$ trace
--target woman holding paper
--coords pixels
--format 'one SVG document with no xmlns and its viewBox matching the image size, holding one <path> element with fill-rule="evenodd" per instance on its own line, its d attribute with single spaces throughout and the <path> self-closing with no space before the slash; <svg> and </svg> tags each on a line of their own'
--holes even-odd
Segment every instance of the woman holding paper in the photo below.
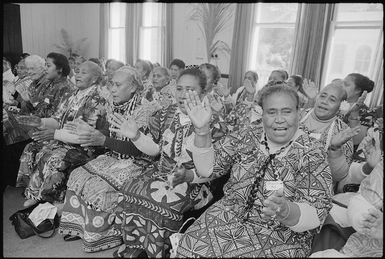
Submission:
<svg viewBox="0 0 385 259">
<path fill-rule="evenodd" d="M 331 206 L 331 193 L 332 179 L 321 143 L 311 137 L 299 128 L 299 98 L 295 90 L 282 83 L 262 88 L 260 92 L 258 104 L 263 108 L 262 123 L 257 125 L 247 125 L 228 135 L 212 148 L 210 134 L 202 134 L 195 135 L 192 151 L 195 165 L 202 181 L 205 179 L 210 180 L 230 172 L 230 178 L 224 189 L 224 197 L 209 208 L 189 228 L 183 236 L 177 251 L 177 257 L 305 257 L 309 255 L 313 236 L 320 228 Z M 202 105 L 194 93 L 188 102 L 187 112 L 197 132 L 208 132 L 211 110 L 207 105 Z"/>
<path fill-rule="evenodd" d="M 69 96 L 60 104 L 57 112 L 50 118 L 41 118 L 34 116 L 22 116 L 18 118 L 18 123 L 35 126 L 38 130 L 32 134 L 33 143 L 27 145 L 20 159 L 21 162 L 18 177 L 17 185 L 22 186 L 28 183 L 24 193 L 27 199 L 24 205 L 29 206 L 41 200 L 52 202 L 55 201 L 63 201 L 68 169 L 74 165 L 74 159 L 76 159 L 75 164 L 78 165 L 85 162 L 96 154 L 104 151 L 104 149 L 92 147 L 83 148 L 75 144 L 80 144 L 79 136 L 78 134 L 89 127 L 95 128 L 105 132 L 106 130 L 106 118 L 107 101 L 99 95 L 100 89 L 98 85 L 101 79 L 102 73 L 98 65 L 89 61 L 85 61 L 80 67 L 80 71 L 76 76 L 76 85 L 78 89 L 74 94 Z M 67 123 L 76 120 L 82 120 L 85 122 L 75 130 L 71 126 L 67 126 Z"/>
</svg>

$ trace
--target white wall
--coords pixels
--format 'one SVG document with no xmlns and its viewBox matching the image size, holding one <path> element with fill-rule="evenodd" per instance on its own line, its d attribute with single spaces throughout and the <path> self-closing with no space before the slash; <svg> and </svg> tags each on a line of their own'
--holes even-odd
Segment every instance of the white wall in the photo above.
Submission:
<svg viewBox="0 0 385 259">
<path fill-rule="evenodd" d="M 100 3 L 88 4 L 31 4 L 21 3 L 20 6 L 22 34 L 23 47 L 23 51 L 32 54 L 37 54 L 44 57 L 50 52 L 54 51 L 58 51 L 53 45 L 62 43 L 62 37 L 60 31 L 63 27 L 69 34 L 74 42 L 87 36 L 89 47 L 85 54 L 88 57 L 99 57 L 99 41 L 100 27 L 99 22 L 100 16 L 99 12 L 100 8 Z"/>
<path fill-rule="evenodd" d="M 174 16 L 173 47 L 173 57 L 182 59 L 187 65 L 197 65 L 208 62 L 207 61 L 206 49 L 203 35 L 194 21 L 188 21 L 194 4 L 184 3 L 174 3 Z M 229 21 L 229 26 L 219 34 L 217 39 L 226 42 L 231 49 L 233 32 L 235 13 Z M 230 57 L 220 57 L 217 64 L 221 71 L 221 73 L 229 73 Z"/>
</svg>

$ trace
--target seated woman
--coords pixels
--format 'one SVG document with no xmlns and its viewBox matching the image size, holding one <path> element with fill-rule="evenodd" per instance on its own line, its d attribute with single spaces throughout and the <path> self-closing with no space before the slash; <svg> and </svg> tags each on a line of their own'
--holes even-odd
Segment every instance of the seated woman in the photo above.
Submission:
<svg viewBox="0 0 385 259">
<path fill-rule="evenodd" d="M 171 80 L 172 80 L 176 81 L 180 74 L 185 68 L 185 64 L 182 60 L 178 59 L 173 59 L 170 64 L 169 67 L 170 74 Z"/>
<path fill-rule="evenodd" d="M 305 109 L 311 107 L 315 105 L 308 104 L 309 100 L 309 99 L 306 93 L 303 88 L 303 80 L 301 76 L 297 75 L 291 75 L 288 80 L 287 83 L 290 87 L 292 87 L 296 89 L 300 99 L 300 106 L 301 110 L 303 108 Z"/>
<path fill-rule="evenodd" d="M 298 96 L 295 90 L 283 84 L 261 88 L 259 103 L 263 110 L 262 124 L 244 127 L 228 135 L 212 148 L 210 139 L 208 122 L 211 116 L 210 108 L 202 106 L 199 100 L 191 98 L 187 110 L 196 131 L 192 152 L 195 165 L 201 181 L 212 179 L 224 174 L 230 173 L 230 179 L 225 186 L 224 197 L 209 208 L 191 225 L 182 237 L 177 253 L 177 257 L 271 257 L 275 256 L 290 257 L 304 257 L 309 255 L 311 242 L 314 235 L 320 228 L 331 206 L 330 202 L 332 181 L 330 171 L 320 142 L 311 137 L 299 128 Z"/>
<path fill-rule="evenodd" d="M 66 197 L 61 218 L 59 233 L 67 235 L 63 238 L 67 241 L 83 238 L 83 247 L 86 252 L 94 252 L 114 247 L 122 243 L 122 238 L 116 231 L 112 231 L 116 210 L 122 210 L 118 205 L 122 197 L 119 192 L 128 178 L 135 177 L 142 171 L 142 167 L 149 165 L 145 160 L 141 160 L 141 153 L 130 140 L 118 133 L 110 131 L 110 137 L 106 137 L 100 132 L 96 130 L 84 134 L 83 145 L 97 145 L 104 146 L 110 150 L 107 154 L 104 154 L 72 171 L 68 179 Z M 126 118 L 132 117 L 139 127 L 146 128 L 150 110 L 141 105 L 140 91 L 143 86 L 138 72 L 133 68 L 123 66 L 114 73 L 110 90 L 114 100 L 113 109 L 108 116 L 112 116 L 113 112 L 119 114 Z M 133 159 L 135 155 L 137 159 Z"/>
<path fill-rule="evenodd" d="M 46 81 L 40 85 L 42 86 L 35 92 L 35 95 L 30 97 L 34 99 L 34 108 L 31 112 L 35 115 L 39 117 L 51 117 L 57 110 L 60 103 L 63 98 L 65 99 L 67 95 L 71 95 L 75 87 L 72 83 L 67 77 L 69 75 L 70 69 L 69 64 L 67 58 L 63 55 L 59 53 L 51 53 L 47 54 L 47 68 Z"/>
<path fill-rule="evenodd" d="M 28 91 L 29 87 L 32 82 L 32 80 L 28 74 L 27 71 L 25 63 L 25 59 L 21 59 L 18 63 L 16 67 L 17 73 L 17 78 L 15 82 L 14 83 L 16 92 L 14 95 L 15 100 L 17 100 L 17 105 L 19 109 L 20 107 L 22 100 L 27 101 L 29 100 L 29 96 Z"/>
<path fill-rule="evenodd" d="M 347 101 L 350 107 L 347 111 L 343 111 L 343 121 L 347 124 L 352 128 L 360 125 L 360 132 L 357 136 L 353 137 L 354 150 L 356 150 L 358 146 L 362 140 L 366 135 L 367 130 L 371 125 L 365 124 L 365 116 L 368 111 L 368 107 L 364 103 L 367 93 L 371 93 L 374 88 L 374 82 L 367 77 L 362 75 L 358 73 L 352 73 L 347 75 L 343 81 L 343 84 L 346 90 L 347 94 Z"/>
<path fill-rule="evenodd" d="M 341 249 L 329 249 L 313 253 L 311 257 L 383 257 L 383 179 L 383 160 L 381 154 L 382 148 L 378 153 L 379 143 L 367 149 L 367 157 L 368 161 L 378 161 L 369 176 L 364 179 L 359 189 L 358 193 L 351 198 L 347 209 L 345 225 L 353 227 L 357 232 L 351 234 Z M 377 160 L 379 156 L 381 159 Z"/>
<path fill-rule="evenodd" d="M 32 134 L 32 138 L 36 141 L 27 145 L 20 159 L 20 167 L 18 175 L 18 186 L 23 186 L 26 182 L 28 185 L 24 193 L 28 200 L 24 204 L 26 207 L 39 201 L 46 201 L 50 202 L 59 201 L 63 201 L 68 169 L 72 165 L 73 159 L 77 159 L 76 165 L 86 162 L 97 154 L 105 150 L 95 147 L 90 147 L 84 148 L 79 146 L 79 136 L 70 132 L 66 127 L 67 123 L 77 119 L 82 120 L 90 126 L 99 130 L 106 131 L 106 118 L 107 101 L 100 96 L 98 84 L 102 75 L 99 66 L 89 60 L 79 66 L 80 71 L 76 76 L 76 83 L 77 91 L 62 101 L 57 112 L 50 118 L 40 118 L 35 116 L 31 116 L 24 119 L 20 119 L 19 123 L 27 123 L 40 129 Z"/>
<path fill-rule="evenodd" d="M 162 108 L 166 108 L 170 105 L 175 103 L 175 94 L 176 88 L 175 84 L 171 84 L 171 79 L 167 68 L 163 67 L 155 67 L 152 72 L 152 82 L 151 86 L 147 88 L 147 90 L 143 92 L 143 101 L 142 99 L 143 104 L 152 104 L 154 112 Z"/>
<path fill-rule="evenodd" d="M 194 173 L 195 169 L 190 150 L 188 148 L 189 143 L 193 141 L 194 134 L 206 134 L 207 132 L 196 131 L 186 113 L 185 107 L 186 93 L 190 90 L 194 90 L 200 95 L 195 98 L 203 98 L 206 85 L 206 76 L 197 68 L 182 71 L 177 83 L 176 104 L 158 111 L 151 116 L 147 135 L 142 134 L 134 121 L 125 119 L 121 116 L 115 116 L 112 124 L 116 127 L 118 132 L 130 139 L 135 146 L 144 153 L 151 156 L 160 156 L 160 160 L 152 167 L 145 168 L 140 176 L 128 179 L 121 190 L 123 198 L 119 205 L 123 209 L 117 216 L 115 228 L 120 229 L 123 235 L 124 245 L 116 252 L 114 256 L 137 255 L 144 250 L 148 257 L 165 257 L 170 246 L 169 236 L 178 231 L 183 222 L 183 214 L 193 208 L 198 209 L 206 205 L 211 200 L 212 196 L 207 184 L 201 184 L 195 181 Z M 215 129 L 211 134 L 215 135 Z"/>
<path fill-rule="evenodd" d="M 143 84 L 144 91 L 146 91 L 151 85 L 150 74 L 153 68 L 152 67 L 152 63 L 144 60 L 138 59 L 135 64 L 135 67 L 139 73 L 140 73 Z"/>
<path fill-rule="evenodd" d="M 102 93 L 104 98 L 106 99 L 111 103 L 113 102 L 110 89 L 112 86 L 112 78 L 115 71 L 124 66 L 123 62 L 118 61 L 113 59 L 108 59 L 106 62 L 106 69 L 105 73 L 106 75 L 104 79 L 101 83 L 102 89 Z"/>
</svg>

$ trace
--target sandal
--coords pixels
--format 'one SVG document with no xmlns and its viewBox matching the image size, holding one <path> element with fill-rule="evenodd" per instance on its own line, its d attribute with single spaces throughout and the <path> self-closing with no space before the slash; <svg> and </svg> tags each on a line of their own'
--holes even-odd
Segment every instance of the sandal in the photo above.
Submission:
<svg viewBox="0 0 385 259">
<path fill-rule="evenodd" d="M 79 236 L 67 234 L 67 235 L 64 236 L 64 241 L 73 241 L 81 239 L 81 237 Z"/>
</svg>

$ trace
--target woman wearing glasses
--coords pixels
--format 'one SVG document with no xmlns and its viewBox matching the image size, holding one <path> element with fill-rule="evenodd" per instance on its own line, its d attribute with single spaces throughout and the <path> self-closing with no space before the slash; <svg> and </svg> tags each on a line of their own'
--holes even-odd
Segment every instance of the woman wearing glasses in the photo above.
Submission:
<svg viewBox="0 0 385 259">
<path fill-rule="evenodd" d="M 224 197 L 209 208 L 185 233 L 177 250 L 177 257 L 196 257 L 304 257 L 309 255 L 313 237 L 320 229 L 331 207 L 331 196 L 332 178 L 321 143 L 299 129 L 298 95 L 295 90 L 282 83 L 262 88 L 258 101 L 263 110 L 262 124 L 248 125 L 230 134 L 212 147 L 209 133 L 203 136 L 202 132 L 209 132 L 208 122 L 211 116 L 211 108 L 201 104 L 193 92 L 189 97 L 187 111 L 199 135 L 195 135 L 193 152 L 193 160 L 199 175 L 203 178 L 210 180 L 230 172 L 230 178 L 224 189 Z"/>
</svg>

